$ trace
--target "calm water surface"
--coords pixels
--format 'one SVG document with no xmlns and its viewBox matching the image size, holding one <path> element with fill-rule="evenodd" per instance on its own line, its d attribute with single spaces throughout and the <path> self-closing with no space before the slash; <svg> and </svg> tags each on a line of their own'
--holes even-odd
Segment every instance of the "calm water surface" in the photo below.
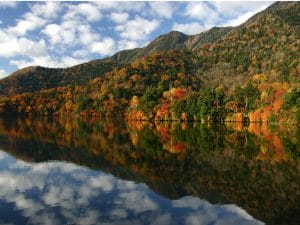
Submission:
<svg viewBox="0 0 300 225">
<path fill-rule="evenodd" d="M 239 124 L 218 125 L 218 126 L 194 124 L 164 123 L 126 123 L 122 121 L 67 119 L 48 120 L 18 119 L 0 119 L 0 224 L 192 224 L 299 224 L 300 203 L 300 166 L 299 162 L 300 148 L 300 133 L 298 127 L 270 127 L 252 124 L 246 128 Z"/>
</svg>

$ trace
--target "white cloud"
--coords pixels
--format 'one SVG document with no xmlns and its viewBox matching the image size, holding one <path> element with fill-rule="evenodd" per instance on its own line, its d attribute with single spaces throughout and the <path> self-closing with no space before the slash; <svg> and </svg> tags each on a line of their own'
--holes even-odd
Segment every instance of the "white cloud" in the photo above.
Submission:
<svg viewBox="0 0 300 225">
<path fill-rule="evenodd" d="M 58 43 L 61 39 L 60 35 L 59 34 L 61 29 L 59 25 L 55 24 L 50 24 L 45 27 L 45 28 L 42 32 L 47 35 L 50 40 L 52 43 L 53 44 Z"/>
<path fill-rule="evenodd" d="M 222 26 L 237 26 L 245 22 L 254 15 L 258 12 L 263 10 L 264 9 L 268 6 L 266 3 L 265 5 L 261 5 L 260 7 L 255 9 L 255 10 L 244 13 L 237 17 L 229 20 L 223 23 Z"/>
<path fill-rule="evenodd" d="M 97 42 L 93 43 L 91 47 L 91 51 L 94 53 L 97 53 L 103 56 L 110 55 L 115 51 L 116 46 L 115 46 L 116 44 L 114 40 L 112 38 L 106 37 L 101 42 Z"/>
<path fill-rule="evenodd" d="M 127 21 L 125 24 L 117 26 L 116 27 L 115 29 L 120 32 L 120 36 L 125 39 L 134 40 L 145 40 L 147 39 L 149 34 L 150 34 L 156 29 L 159 27 L 160 23 L 159 21 L 154 19 L 153 20 L 149 20 L 139 17 L 137 17 L 133 20 Z"/>
<path fill-rule="evenodd" d="M 190 18 L 199 20 L 204 25 L 205 29 L 207 29 L 213 26 L 226 26 L 230 25 L 233 26 L 238 25 L 244 22 L 256 13 L 264 9 L 273 2 L 244 2 L 226 1 L 222 2 L 221 0 L 216 2 L 193 2 L 187 3 L 184 15 L 190 17 Z"/>
<path fill-rule="evenodd" d="M 130 49 L 137 48 L 139 46 L 139 42 L 135 41 L 133 41 L 124 39 L 119 41 L 118 42 L 118 50 Z"/>
<path fill-rule="evenodd" d="M 91 3 L 80 3 L 82 4 L 74 5 L 69 5 L 67 13 L 64 16 L 65 19 L 73 19 L 79 16 L 83 16 L 86 19 L 91 22 L 100 20 L 102 16 L 99 9 L 93 4 Z"/>
<path fill-rule="evenodd" d="M 39 57 L 47 55 L 46 43 L 45 42 L 43 39 L 37 42 L 35 42 L 26 38 L 22 38 L 18 39 L 18 48 L 19 54 L 24 55 L 30 57 Z"/>
<path fill-rule="evenodd" d="M 76 19 L 70 20 L 66 20 L 64 21 L 60 24 L 48 24 L 42 31 L 48 38 L 53 46 L 58 45 L 56 44 L 64 45 L 61 47 L 65 48 L 69 46 L 70 47 L 78 45 L 81 45 L 80 48 L 90 48 L 91 45 L 96 42 L 100 40 L 101 36 L 101 35 L 93 31 L 91 25 L 87 23 L 85 23 L 75 18 Z"/>
<path fill-rule="evenodd" d="M 0 70 L 0 79 L 1 79 L 9 75 L 5 70 L 1 69 Z"/>
<path fill-rule="evenodd" d="M 115 209 L 110 212 L 110 216 L 114 218 L 119 218 L 123 219 L 127 217 L 128 215 L 127 211 L 123 209 Z"/>
<path fill-rule="evenodd" d="M 92 178 L 90 179 L 90 183 L 88 183 L 92 186 L 90 187 L 96 188 L 100 188 L 104 191 L 112 191 L 114 186 L 113 185 L 113 180 L 111 176 L 100 176 L 102 177 Z"/>
<path fill-rule="evenodd" d="M 150 198 L 144 191 L 134 190 L 135 191 L 121 193 L 118 198 L 117 205 L 121 204 L 124 208 L 125 205 L 125 208 L 132 210 L 136 213 L 139 213 L 150 210 L 159 210 L 159 205 Z"/>
<path fill-rule="evenodd" d="M 188 208 L 196 209 L 198 208 L 206 202 L 201 202 L 194 198 L 190 196 L 188 196 L 177 200 L 175 200 L 172 202 L 172 206 L 175 208 L 185 208 L 190 207 Z"/>
<path fill-rule="evenodd" d="M 55 62 L 54 68 L 55 67 L 68 67 L 76 65 L 83 63 L 87 61 L 87 59 L 79 59 L 68 56 L 64 57 L 62 57 L 59 61 L 61 62 L 59 63 L 60 62 Z"/>
<path fill-rule="evenodd" d="M 168 225 L 173 224 L 172 221 L 172 219 L 170 213 L 168 213 L 166 214 L 160 215 L 152 221 L 151 225 Z"/>
<path fill-rule="evenodd" d="M 232 19 L 228 21 L 227 21 L 222 25 L 227 26 L 237 26 L 245 22 L 246 21 L 256 13 L 250 12 L 247 13 L 243 14 L 240 16 L 234 19 Z"/>
<path fill-rule="evenodd" d="M 241 14 L 251 11 L 255 11 L 256 12 L 261 10 L 265 8 L 271 4 L 273 2 L 269 2 L 253 1 L 248 2 L 242 1 L 244 2 L 234 1 L 218 1 L 216 2 L 211 2 L 212 5 L 215 6 L 215 7 L 219 13 L 226 17 L 231 17 L 242 16 Z"/>
<path fill-rule="evenodd" d="M 55 59 L 54 59 L 49 56 L 45 56 L 41 57 L 37 57 L 33 58 L 30 60 L 11 60 L 10 63 L 11 65 L 15 65 L 19 69 L 30 66 L 40 66 L 56 68 L 61 68 L 73 66 L 87 61 L 87 59 L 85 58 L 80 59 L 71 57 L 69 56 L 62 57 Z"/>
<path fill-rule="evenodd" d="M 78 9 L 80 10 L 81 14 L 82 14 L 88 19 L 86 20 L 92 21 L 96 21 L 100 19 L 102 15 L 100 13 L 92 4 L 84 3 L 78 5 Z"/>
<path fill-rule="evenodd" d="M 128 11 L 129 12 L 139 12 L 139 13 L 146 9 L 146 3 L 144 2 L 133 2 L 135 1 L 127 2 L 122 2 L 120 5 L 120 2 L 106 1 L 98 1 L 93 3 L 101 12 L 104 11 L 108 11 L 110 10 L 122 12 Z"/>
<path fill-rule="evenodd" d="M 18 20 L 18 22 L 15 26 L 7 28 L 7 32 L 12 34 L 13 35 L 24 36 L 28 31 L 32 31 L 37 29 L 43 26 L 46 22 L 45 20 L 40 17 L 39 17 L 32 13 L 26 13 L 23 18 L 25 19 Z"/>
<path fill-rule="evenodd" d="M 173 30 L 179 31 L 190 35 L 197 34 L 203 31 L 204 29 L 200 24 L 196 22 L 191 22 L 193 23 L 182 24 L 174 23 L 172 29 Z"/>
<path fill-rule="evenodd" d="M 85 57 L 89 55 L 89 51 L 85 49 L 81 49 L 74 51 L 72 55 L 77 58 Z"/>
<path fill-rule="evenodd" d="M 15 66 L 19 69 L 21 69 L 32 65 L 30 61 L 26 60 L 10 60 L 10 64 Z"/>
<path fill-rule="evenodd" d="M 118 4 L 118 2 L 110 1 L 96 1 L 92 3 L 100 10 L 109 10 L 123 5 L 123 2 L 122 4 Z"/>
<path fill-rule="evenodd" d="M 50 24 L 45 27 L 42 31 L 50 40 L 51 43 L 54 44 L 73 44 L 75 40 L 76 34 L 76 30 L 78 26 L 78 25 L 77 21 L 73 20 L 67 20 L 60 24 L 61 25 L 55 24 Z"/>
<path fill-rule="evenodd" d="M 35 57 L 39 57 L 47 55 L 46 43 L 43 39 L 37 42 L 31 40 L 26 38 L 19 38 L 7 39 L 1 40 L 1 32 L 0 34 L 0 47 L 1 51 L 0 52 L 0 56 L 8 57 L 19 56 L 21 55 L 31 57 L 31 58 Z"/>
<path fill-rule="evenodd" d="M 171 3 L 169 2 L 149 2 L 150 5 L 153 10 L 158 16 L 163 17 L 168 19 L 172 18 L 173 14 L 173 8 Z"/>
<path fill-rule="evenodd" d="M 129 14 L 128 13 L 124 13 L 112 12 L 110 15 L 111 20 L 114 22 L 119 24 L 120 23 L 125 23 L 128 19 L 129 18 Z"/>
<path fill-rule="evenodd" d="M 95 221 L 99 221 L 99 210 L 88 210 L 90 211 L 86 212 L 84 216 L 79 217 L 77 221 L 76 220 L 76 224 L 83 225 L 92 224 L 96 224 L 97 222 Z"/>
<path fill-rule="evenodd" d="M 190 2 L 189 4 L 188 2 L 185 11 L 185 16 L 187 16 L 191 18 L 199 20 L 207 27 L 212 26 L 210 25 L 216 24 L 219 18 L 219 16 L 217 12 L 213 8 L 209 6 L 207 2 Z"/>
<path fill-rule="evenodd" d="M 0 8 L 4 8 L 11 7 L 13 8 L 16 7 L 17 3 L 18 2 L 10 1 L 0 1 Z"/>
<path fill-rule="evenodd" d="M 84 25 L 79 25 L 77 29 L 78 29 L 78 33 L 80 42 L 84 45 L 89 45 L 93 42 L 98 41 L 100 39 L 100 35 L 94 32 L 92 32 L 91 27 L 91 26 L 87 24 L 82 24 Z"/>
<path fill-rule="evenodd" d="M 31 11 L 35 14 L 43 17 L 48 19 L 55 18 L 58 16 L 62 9 L 62 6 L 60 2 L 45 2 L 47 3 L 39 4 L 34 4 L 31 9 Z"/>
</svg>

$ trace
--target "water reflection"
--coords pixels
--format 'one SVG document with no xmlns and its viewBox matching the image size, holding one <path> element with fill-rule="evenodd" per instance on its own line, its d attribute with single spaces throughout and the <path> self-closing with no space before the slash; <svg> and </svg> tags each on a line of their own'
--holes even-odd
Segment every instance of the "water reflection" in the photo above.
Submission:
<svg viewBox="0 0 300 225">
<path fill-rule="evenodd" d="M 0 147 L 20 160 L 16 160 L 2 152 L 1 169 L 6 175 L 1 174 L 1 186 L 14 183 L 15 187 L 7 188 L 23 194 L 19 202 L 26 205 L 37 204 L 34 198 L 38 199 L 40 209 L 32 214 L 41 216 L 50 215 L 59 223 L 69 222 L 79 224 L 83 218 L 110 223 L 149 224 L 186 224 L 258 224 L 250 215 L 269 224 L 299 224 L 299 149 L 300 134 L 297 128 L 256 126 L 243 127 L 238 124 L 231 124 L 219 126 L 192 124 L 160 123 L 155 124 L 139 122 L 110 121 L 97 119 L 83 120 L 71 120 L 65 119 L 43 120 L 19 119 L 17 120 L 0 120 Z M 6 212 L 4 219 L 10 214 L 12 220 L 17 218 L 13 210 L 16 200 L 13 196 L 2 200 L 0 212 Z M 67 161 L 96 170 L 79 167 L 73 164 L 56 162 L 33 164 L 22 162 L 43 162 L 52 160 Z M 25 221 L 32 215 L 23 208 L 18 216 Z M 1 192 L 7 189 L 1 187 L 0 196 L 12 196 L 8 193 Z M 72 215 L 80 215 L 80 221 L 72 221 Z M 122 186 L 127 187 L 128 185 L 134 189 L 122 190 Z M 237 207 L 232 204 L 244 208 L 249 214 Z M 67 203 L 73 201 L 69 206 L 75 208 L 70 210 Z M 146 183 L 147 186 L 130 182 Z M 99 169 L 114 176 L 99 172 Z M 86 195 L 87 203 L 81 195 Z M 24 179 L 25 188 L 21 185 Z M 51 191 L 52 195 L 44 195 Z M 90 224 L 87 220 L 84 224 Z"/>
<path fill-rule="evenodd" d="M 1 214 L 0 223 L 29 224 L 140 224 L 235 224 L 263 224 L 253 218 L 243 210 L 233 205 L 214 205 L 204 200 L 190 196 L 175 200 L 169 200 L 153 193 L 146 185 L 118 179 L 110 175 L 92 170 L 69 163 L 53 162 L 34 164 L 24 162 L 16 159 L 3 152 L 0 152 L 0 162 L 1 166 L 0 175 L 0 209 Z"/>
</svg>

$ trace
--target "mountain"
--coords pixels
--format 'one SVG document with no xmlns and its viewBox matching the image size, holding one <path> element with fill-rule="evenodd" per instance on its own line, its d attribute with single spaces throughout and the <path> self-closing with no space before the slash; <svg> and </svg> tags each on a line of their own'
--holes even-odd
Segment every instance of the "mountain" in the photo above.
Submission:
<svg viewBox="0 0 300 225">
<path fill-rule="evenodd" d="M 177 31 L 172 31 L 167 34 L 160 36 L 151 42 L 150 44 L 143 48 L 138 48 L 131 50 L 126 50 L 116 53 L 112 58 L 114 62 L 121 64 L 128 63 L 151 54 L 162 51 L 169 50 L 181 50 L 179 49 L 193 50 L 203 45 L 208 43 L 212 43 L 217 41 L 224 37 L 233 27 L 214 27 L 207 31 L 194 35 L 187 35 Z"/>
<path fill-rule="evenodd" d="M 12 95 L 17 93 L 39 91 L 31 94 L 21 94 L 10 97 L 3 98 L 0 104 L 0 113 L 30 115 L 52 115 L 72 114 L 118 116 L 125 115 L 130 119 L 186 120 L 231 121 L 274 122 L 286 122 L 295 123 L 300 120 L 300 39 L 299 24 L 300 2 L 278 2 L 261 12 L 255 15 L 242 25 L 232 28 L 215 28 L 197 35 L 190 36 L 174 31 L 159 37 L 144 48 L 122 51 L 109 58 L 94 61 L 65 69 L 28 68 L 1 81 L 0 86 L 3 94 L 7 93 Z M 50 74 L 51 79 L 45 79 Z"/>
<path fill-rule="evenodd" d="M 96 60 L 85 63 L 68 68 L 48 68 L 37 66 L 32 66 L 21 69 L 13 73 L 8 77 L 0 80 L 0 95 L 12 95 L 20 93 L 29 92 L 34 92 L 43 89 L 51 88 L 61 86 L 65 86 L 79 84 L 83 84 L 96 77 L 97 76 L 102 75 L 111 70 L 117 65 L 109 59 L 104 59 L 102 60 Z"/>
<path fill-rule="evenodd" d="M 95 60 L 68 68 L 60 69 L 39 67 L 41 66 L 33 67 L 28 67 L 17 71 L 13 73 L 8 77 L 0 80 L 0 95 L 12 95 L 27 92 L 34 92 L 42 89 L 79 84 L 83 84 L 96 77 L 101 76 L 110 71 L 115 67 L 124 65 L 142 57 L 161 51 L 176 49 L 184 49 L 191 50 L 204 44 L 214 42 L 220 39 L 233 28 L 217 28 L 215 27 L 205 32 L 195 35 L 189 36 L 177 31 L 173 31 L 165 35 L 161 35 L 144 48 L 139 48 L 121 51 L 110 57 L 103 59 Z"/>
</svg>

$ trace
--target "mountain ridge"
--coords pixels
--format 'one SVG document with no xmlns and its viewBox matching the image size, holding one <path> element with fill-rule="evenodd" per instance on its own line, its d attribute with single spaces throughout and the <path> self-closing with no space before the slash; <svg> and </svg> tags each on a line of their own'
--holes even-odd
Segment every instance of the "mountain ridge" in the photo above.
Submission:
<svg viewBox="0 0 300 225">
<path fill-rule="evenodd" d="M 248 22 L 250 22 L 262 13 L 270 12 L 275 11 L 282 11 L 290 8 L 296 6 L 295 2 L 276 2 L 264 10 L 256 14 L 249 19 L 244 23 L 238 26 L 234 27 L 213 27 L 209 29 L 198 34 L 192 35 L 187 35 L 181 32 L 177 31 L 170 31 L 169 33 L 161 35 L 156 38 L 147 45 L 141 48 L 122 50 L 109 57 L 101 59 L 97 59 L 93 60 L 70 67 L 64 68 L 49 68 L 51 69 L 64 70 L 78 67 L 95 62 L 104 62 L 111 61 L 115 63 L 114 66 L 132 62 L 134 60 L 145 56 L 155 52 L 163 50 L 176 49 L 176 50 L 184 48 L 188 50 L 194 50 L 204 44 L 216 42 L 225 36 L 233 30 L 237 29 L 241 27 Z M 6 93 L 10 93 L 3 86 L 8 85 L 2 83 L 11 83 L 9 82 L 4 82 L 11 78 L 16 78 L 20 74 L 24 74 L 24 71 L 28 71 L 29 69 L 23 68 L 14 72 L 7 77 L 0 80 L 0 95 Z M 81 84 L 88 81 L 88 79 L 78 79 L 81 81 L 78 83 L 70 83 L 71 84 Z M 296 25 L 300 25 L 300 15 L 296 21 Z M 38 67 L 41 68 L 46 68 L 41 66 L 29 66 L 28 68 Z M 109 69 L 103 71 L 99 68 L 100 71 L 104 73 L 109 71 Z M 61 85 L 69 85 L 69 83 L 61 83 Z M 49 88 L 56 86 L 54 85 L 50 85 Z M 38 90 L 32 90 L 28 92 L 33 92 Z M 12 94 L 23 93 L 21 92 L 17 92 Z M 286 15 L 281 15 L 284 17 L 289 17 Z M 83 74 L 86 76 L 88 74 Z M 56 85 L 60 86 L 60 84 Z"/>
<path fill-rule="evenodd" d="M 225 34 L 231 30 L 231 28 L 218 28 L 214 27 L 199 34 L 193 35 L 187 35 L 177 31 L 172 31 L 166 34 L 160 36 L 155 39 L 146 46 L 142 48 L 138 48 L 119 51 L 110 57 L 105 57 L 107 58 L 93 60 L 67 68 L 48 68 L 40 66 L 29 66 L 16 71 L 7 77 L 0 80 L 0 96 L 5 94 L 12 95 L 27 92 L 34 92 L 44 88 L 51 88 L 59 86 L 82 84 L 87 82 L 98 75 L 104 74 L 110 71 L 115 67 L 124 65 L 140 58 L 159 51 L 170 50 L 177 49 L 175 50 L 184 49 L 191 50 L 201 45 L 215 41 L 221 38 L 221 36 Z M 43 79 L 43 76 L 46 80 L 46 76 L 43 72 L 43 68 L 46 71 L 56 71 L 54 79 L 56 81 L 48 86 Z M 99 70 L 99 73 L 82 73 L 86 67 L 92 64 L 95 64 L 96 68 L 95 70 Z M 24 81 L 26 78 L 30 83 L 37 82 L 36 88 L 30 88 L 30 86 L 25 87 L 22 83 L 29 83 Z M 24 87 L 16 90 L 11 87 L 16 82 Z M 43 74 L 38 77 L 29 77 L 35 75 L 34 71 L 38 71 Z M 72 74 L 73 76 L 73 81 L 69 80 L 68 78 L 66 82 L 63 81 Z M 80 73 L 73 72 L 79 69 Z M 177 37 L 174 40 L 174 33 Z M 173 42 L 169 40 L 173 38 Z M 11 86 L 8 88 L 4 87 L 6 86 Z M 71 70 L 68 72 L 65 70 Z M 64 73 L 68 73 L 65 76 Z"/>
<path fill-rule="evenodd" d="M 0 112 L 25 115 L 68 115 L 72 114 L 118 116 L 125 115 L 129 118 L 141 120 L 155 119 L 160 120 L 181 120 L 246 121 L 259 122 L 277 121 L 295 123 L 300 120 L 300 45 L 299 18 L 300 2 L 280 2 L 255 15 L 242 25 L 234 28 L 214 28 L 198 35 L 190 36 L 174 31 L 158 37 L 154 41 L 144 48 L 120 52 L 105 61 L 97 60 L 67 69 L 55 70 L 56 69 L 30 68 L 24 71 L 25 75 L 15 77 L 24 77 L 31 72 L 36 75 L 43 70 L 50 78 L 51 89 L 46 86 L 42 74 L 38 76 L 41 86 L 34 83 L 37 79 L 33 79 L 31 84 L 26 78 L 21 86 L 16 85 L 11 93 L 22 93 L 23 86 L 31 88 L 42 91 L 30 94 L 22 94 L 5 98 L 0 105 Z M 75 80 L 61 80 L 66 77 L 72 79 L 77 76 Z M 12 89 L 7 86 L 6 94 Z M 84 78 L 79 85 L 80 78 Z M 67 76 L 71 72 L 72 76 Z"/>
<path fill-rule="evenodd" d="M 231 27 L 225 28 L 214 27 L 197 35 L 187 35 L 178 31 L 172 31 L 166 34 L 160 36 L 155 39 L 146 46 L 142 48 L 138 48 L 119 51 L 110 57 L 105 57 L 107 58 L 93 60 L 67 68 L 48 68 L 40 66 L 30 66 L 16 71 L 7 77 L 0 80 L 0 95 L 12 95 L 27 92 L 34 92 L 44 88 L 51 88 L 59 86 L 82 84 L 87 82 L 98 75 L 104 74 L 110 71 L 115 67 L 124 65 L 140 58 L 159 51 L 170 50 L 177 49 L 175 50 L 183 49 L 192 50 L 204 44 L 218 40 L 232 29 Z M 48 70 L 55 71 L 56 69 L 55 77 L 53 77 L 54 83 L 48 85 L 44 79 L 50 79 L 45 74 Z M 87 66 L 90 66 L 91 64 L 95 64 L 96 68 L 95 70 L 99 70 L 99 73 L 87 73 L 83 72 Z M 26 86 L 23 84 L 37 82 L 36 88 L 31 88 L 31 86 Z M 22 86 L 21 88 L 15 90 L 12 86 L 16 83 Z M 34 77 L 34 76 L 37 69 L 42 76 Z M 71 74 L 73 75 L 73 79 L 66 79 Z M 76 70 L 80 70 L 79 74 L 75 72 Z M 24 82 L 25 78 L 29 82 Z M 44 68 L 46 72 L 42 72 Z M 68 72 L 65 70 L 71 70 Z M 64 82 L 65 78 L 66 82 Z"/>
</svg>

